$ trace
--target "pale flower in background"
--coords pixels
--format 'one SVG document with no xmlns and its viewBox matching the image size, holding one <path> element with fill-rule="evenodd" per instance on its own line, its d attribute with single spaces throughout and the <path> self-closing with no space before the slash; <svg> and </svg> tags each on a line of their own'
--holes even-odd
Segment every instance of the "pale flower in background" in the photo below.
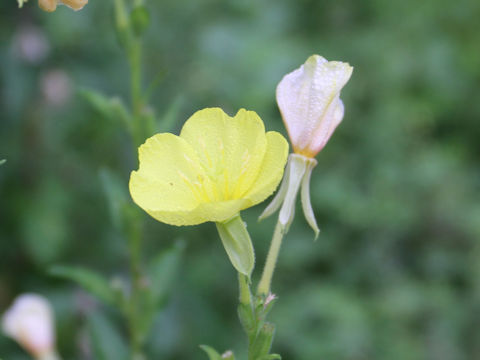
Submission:
<svg viewBox="0 0 480 360">
<path fill-rule="evenodd" d="M 57 5 L 65 5 L 71 8 L 76 11 L 82 9 L 88 2 L 88 0 L 39 0 L 39 5 L 41 9 L 48 12 L 52 12 L 56 10 Z"/>
<path fill-rule="evenodd" d="M 63 105 L 68 102 L 72 95 L 72 82 L 70 78 L 66 72 L 58 69 L 48 71 L 42 75 L 40 82 L 41 91 L 46 101 L 50 105 L 58 107 Z"/>
<path fill-rule="evenodd" d="M 47 38 L 41 28 L 29 25 L 19 27 L 19 30 L 15 32 L 12 43 L 12 50 L 16 57 L 20 58 L 22 60 L 32 64 L 37 64 L 42 62 L 47 57 L 50 50 L 50 45 Z"/>
<path fill-rule="evenodd" d="M 307 221 L 318 237 L 319 229 L 313 211 L 310 198 L 310 180 L 311 174 L 317 162 L 314 158 L 324 147 L 344 116 L 344 105 L 340 98 L 340 92 L 351 76 L 353 69 L 348 63 L 336 61 L 329 61 L 318 55 L 312 55 L 297 69 L 283 77 L 277 88 L 276 95 L 278 104 L 295 153 L 290 155 L 282 184 L 276 196 L 260 217 L 260 220 L 270 215 L 281 207 L 279 217 L 279 223 L 286 232 L 294 217 L 296 197 L 301 186 L 301 196 L 303 211 Z"/>
<path fill-rule="evenodd" d="M 56 359 L 55 350 L 54 315 L 48 300 L 39 295 L 33 294 L 25 294 L 16 298 L 12 306 L 7 310 L 2 319 L 2 329 L 5 334 L 15 340 L 37 359 Z"/>
</svg>

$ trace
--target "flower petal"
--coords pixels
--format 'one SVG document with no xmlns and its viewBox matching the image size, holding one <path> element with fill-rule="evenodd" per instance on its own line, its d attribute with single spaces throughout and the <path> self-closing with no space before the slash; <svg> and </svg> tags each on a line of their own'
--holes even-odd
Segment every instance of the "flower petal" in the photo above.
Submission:
<svg viewBox="0 0 480 360">
<path fill-rule="evenodd" d="M 349 79 L 354 69 L 347 63 L 333 61 L 329 61 L 318 55 L 312 55 L 300 68 L 285 76 L 276 88 L 277 101 L 295 151 L 299 153 L 309 145 L 311 137 L 316 131 L 325 117 L 327 111 L 333 101 L 339 97 L 340 91 Z"/>
<path fill-rule="evenodd" d="M 312 157 L 320 151 L 326 144 L 332 135 L 337 126 L 340 124 L 343 119 L 344 113 L 344 106 L 342 101 L 337 97 L 332 103 L 326 111 L 325 118 L 324 116 L 325 121 L 321 122 L 311 138 L 311 142 L 307 146 L 308 151 L 305 155 Z"/>
<path fill-rule="evenodd" d="M 206 174 L 216 184 L 218 195 L 217 201 L 236 199 L 243 197 L 257 177 L 261 167 L 267 144 L 263 122 L 255 112 L 242 109 L 232 118 L 225 114 L 221 108 L 208 108 L 197 112 L 187 121 L 182 129 L 180 136 L 188 142 L 196 151 L 202 167 Z"/>
<path fill-rule="evenodd" d="M 166 133 L 155 135 L 147 140 L 139 149 L 139 159 L 140 163 L 139 170 L 131 173 L 129 188 L 133 199 L 140 207 L 147 211 L 160 211 L 164 210 L 175 211 L 189 211 L 196 208 L 204 195 L 199 188 L 199 179 L 205 176 L 202 170 L 197 164 L 198 160 L 195 152 L 186 141 L 175 135 Z"/>
<path fill-rule="evenodd" d="M 271 131 L 266 134 L 267 144 L 266 152 L 261 166 L 261 170 L 251 188 L 245 195 L 252 203 L 252 205 L 259 203 L 268 197 L 274 192 L 282 178 L 284 172 L 284 168 L 287 160 L 289 147 L 287 142 L 283 136 L 280 133 Z"/>
<path fill-rule="evenodd" d="M 234 200 L 210 203 L 202 203 L 192 210 L 168 211 L 170 210 L 145 210 L 148 214 L 159 221 L 172 225 L 180 226 L 189 225 L 197 225 L 208 221 L 219 222 L 223 222 L 231 218 L 245 208 L 251 206 L 249 201 L 245 199 L 240 199 Z"/>
</svg>

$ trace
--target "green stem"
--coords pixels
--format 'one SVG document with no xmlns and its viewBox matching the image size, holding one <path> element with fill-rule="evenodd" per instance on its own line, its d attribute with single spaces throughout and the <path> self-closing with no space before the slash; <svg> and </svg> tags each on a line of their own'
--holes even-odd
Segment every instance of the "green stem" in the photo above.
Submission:
<svg viewBox="0 0 480 360">
<path fill-rule="evenodd" d="M 38 360 L 61 360 L 61 358 L 55 351 L 49 353 L 41 355 L 36 359 Z"/>
<path fill-rule="evenodd" d="M 132 283 L 132 289 L 129 310 L 129 326 L 131 341 L 132 360 L 144 359 L 143 349 L 143 336 L 140 322 L 142 307 L 141 305 L 143 288 L 142 283 L 142 272 L 141 268 L 142 260 L 142 221 L 140 217 L 133 216 L 129 237 L 130 268 Z M 143 142 L 144 130 L 141 113 L 143 104 L 142 85 L 142 47 L 140 38 L 132 38 L 127 50 L 127 54 L 130 67 L 131 83 L 131 99 L 132 109 L 133 139 L 135 144 L 135 148 Z"/>
<path fill-rule="evenodd" d="M 251 350 L 257 334 L 258 326 L 254 306 L 252 303 L 252 294 L 250 289 L 248 277 L 238 271 L 239 293 L 239 313 L 240 319 L 244 328 L 248 341 L 248 359 L 251 360 L 252 352 Z"/>
<path fill-rule="evenodd" d="M 278 257 L 281 246 L 282 240 L 285 233 L 284 226 L 277 222 L 272 240 L 265 265 L 260 282 L 259 283 L 257 291 L 258 295 L 268 296 L 270 292 L 271 284 L 272 279 Z"/>
<path fill-rule="evenodd" d="M 141 313 L 142 310 L 141 305 L 143 286 L 142 285 L 142 272 L 141 268 L 142 260 L 141 252 L 142 246 L 142 238 L 141 219 L 137 217 L 133 217 L 128 237 L 129 247 L 131 282 L 132 286 L 130 299 L 128 309 L 128 320 L 132 357 L 131 355 L 132 360 L 144 359 L 142 350 L 143 342 L 140 325 Z"/>
<path fill-rule="evenodd" d="M 132 41 L 128 50 L 128 56 L 130 65 L 131 77 L 131 96 L 134 120 L 138 120 L 141 111 L 142 103 L 142 88 L 141 84 L 142 76 L 141 67 L 142 51 L 141 42 L 138 38 L 132 39 Z"/>
<path fill-rule="evenodd" d="M 241 304 L 247 305 L 251 306 L 252 301 L 252 297 L 250 289 L 248 283 L 248 277 L 243 274 L 239 272 L 238 271 L 239 291 L 239 300 Z"/>
</svg>

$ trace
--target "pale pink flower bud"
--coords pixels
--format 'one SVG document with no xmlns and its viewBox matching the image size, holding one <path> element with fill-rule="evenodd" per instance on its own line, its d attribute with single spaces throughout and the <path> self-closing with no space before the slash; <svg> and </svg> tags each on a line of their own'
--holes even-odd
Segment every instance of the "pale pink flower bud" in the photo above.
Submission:
<svg viewBox="0 0 480 360">
<path fill-rule="evenodd" d="M 286 75 L 277 86 L 276 95 L 278 104 L 295 153 L 309 157 L 313 157 L 325 146 L 335 129 L 343 119 L 344 107 L 340 97 L 340 92 L 351 76 L 353 69 L 347 62 L 329 61 L 318 55 L 311 55 L 301 67 Z"/>
<path fill-rule="evenodd" d="M 269 216 L 280 208 L 278 221 L 285 233 L 294 219 L 296 199 L 300 190 L 303 212 L 308 223 L 314 231 L 316 239 L 320 231 L 315 218 L 310 197 L 310 180 L 312 172 L 317 163 L 314 158 L 326 144 L 336 128 L 343 119 L 344 107 L 340 97 L 340 92 L 351 76 L 353 69 L 348 63 L 329 61 L 318 55 L 311 55 L 301 67 L 286 75 L 277 86 L 276 98 L 294 150 L 294 154 L 290 154 L 282 183 L 275 197 L 260 216 L 260 220 Z"/>
<path fill-rule="evenodd" d="M 46 299 L 41 296 L 33 294 L 25 294 L 18 297 L 2 318 L 2 328 L 4 333 L 15 340 L 37 359 L 45 359 L 56 358 L 52 355 L 55 354 L 54 346 L 55 340 L 53 312 L 49 303 Z"/>
</svg>

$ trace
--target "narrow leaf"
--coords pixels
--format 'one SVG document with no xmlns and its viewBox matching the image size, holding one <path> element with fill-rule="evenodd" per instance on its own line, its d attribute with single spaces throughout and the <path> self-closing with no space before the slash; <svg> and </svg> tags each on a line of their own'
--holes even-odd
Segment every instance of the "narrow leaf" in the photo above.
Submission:
<svg viewBox="0 0 480 360">
<path fill-rule="evenodd" d="M 262 357 L 257 360 L 280 360 L 282 359 L 280 355 L 278 354 L 270 354 L 268 355 L 262 356 Z"/>
<path fill-rule="evenodd" d="M 184 102 L 183 96 L 178 96 L 172 103 L 169 107 L 165 114 L 159 120 L 159 127 L 160 131 L 165 132 L 172 132 L 178 119 L 181 108 Z"/>
<path fill-rule="evenodd" d="M 90 270 L 78 267 L 64 266 L 54 266 L 49 269 L 48 273 L 53 276 L 70 280 L 75 282 L 106 303 L 110 305 L 114 305 L 116 301 L 115 294 L 108 281 L 99 274 Z"/>
<path fill-rule="evenodd" d="M 200 347 L 208 356 L 210 360 L 222 360 L 222 358 L 221 356 L 216 350 L 209 346 L 205 345 L 200 345 Z"/>
<path fill-rule="evenodd" d="M 97 313 L 90 314 L 87 319 L 87 323 L 94 356 L 93 358 L 97 360 L 127 360 L 128 356 L 128 351 L 125 345 L 125 342 L 117 332 L 116 327 L 112 325 L 108 319 L 103 314 L 96 312 Z"/>
<path fill-rule="evenodd" d="M 122 223 L 122 209 L 128 202 L 127 184 L 122 181 L 118 176 L 107 168 L 100 169 L 99 175 L 108 203 L 111 220 L 115 227 L 119 229 Z"/>
<path fill-rule="evenodd" d="M 84 89 L 79 89 L 79 95 L 85 99 L 90 105 L 94 109 L 98 112 L 104 117 L 111 120 L 120 120 L 126 127 L 131 132 L 130 116 L 123 103 L 118 97 L 108 97 L 94 90 Z"/>
<path fill-rule="evenodd" d="M 148 273 L 151 284 L 151 294 L 153 302 L 158 306 L 164 297 L 166 297 L 175 280 L 175 277 L 180 267 L 182 253 L 185 247 L 184 241 L 179 241 L 170 249 L 166 250 L 153 259 L 150 264 Z"/>
</svg>

